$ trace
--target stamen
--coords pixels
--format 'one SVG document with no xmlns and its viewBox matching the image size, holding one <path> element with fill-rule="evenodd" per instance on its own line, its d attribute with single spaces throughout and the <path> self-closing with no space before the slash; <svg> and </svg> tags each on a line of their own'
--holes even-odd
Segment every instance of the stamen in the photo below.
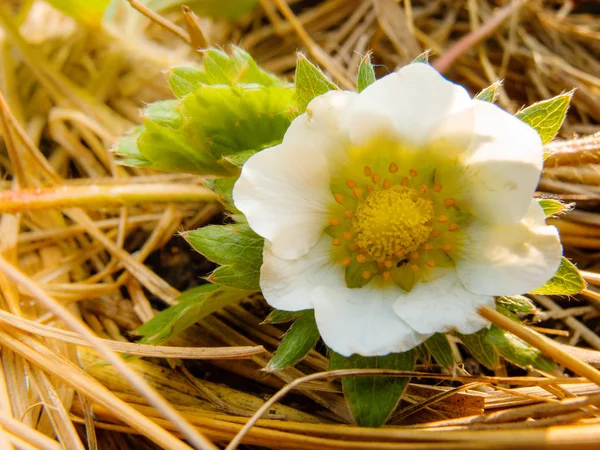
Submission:
<svg viewBox="0 0 600 450">
<path fill-rule="evenodd" d="M 415 251 L 416 252 L 411 252 L 410 257 L 410 258 L 415 260 L 419 258 L 419 253 Z"/>
<path fill-rule="evenodd" d="M 394 255 L 398 257 L 400 257 L 404 256 L 405 252 L 402 251 L 402 250 L 398 250 L 394 252 Z"/>
<path fill-rule="evenodd" d="M 409 173 L 412 177 L 416 177 L 418 174 L 416 170 L 415 169 L 411 169 L 410 168 Z"/>
<path fill-rule="evenodd" d="M 335 195 L 334 193 L 334 198 L 338 203 L 342 204 L 344 201 L 344 196 L 342 194 L 336 193 Z"/>
<path fill-rule="evenodd" d="M 357 186 L 357 182 L 351 179 L 347 179 L 346 182 L 347 186 L 351 189 L 353 189 Z"/>
<path fill-rule="evenodd" d="M 438 183 L 437 183 L 435 184 L 434 184 L 432 188 L 435 192 L 439 193 L 441 191 L 442 187 L 442 185 Z"/>
<path fill-rule="evenodd" d="M 348 245 L 348 249 L 351 251 L 357 251 L 359 247 L 358 246 L 356 243 L 352 243 Z"/>
<path fill-rule="evenodd" d="M 348 231 L 346 232 L 344 232 L 343 235 L 342 235 L 345 240 L 349 240 L 352 239 L 352 233 Z"/>
<path fill-rule="evenodd" d="M 367 191 L 370 193 L 374 191 L 374 189 L 373 185 L 369 184 L 366 187 Z"/>
<path fill-rule="evenodd" d="M 448 208 L 454 205 L 455 205 L 456 201 L 454 198 L 448 198 L 444 199 L 444 205 Z"/>
<path fill-rule="evenodd" d="M 344 216 L 347 218 L 353 218 L 354 214 L 354 212 L 350 210 L 346 210 L 345 212 L 344 210 Z"/>
<path fill-rule="evenodd" d="M 329 220 L 329 224 L 332 226 L 336 226 L 340 223 L 338 218 L 333 218 Z"/>
<path fill-rule="evenodd" d="M 361 263 L 365 263 L 367 261 L 367 257 L 365 255 L 361 254 L 359 254 L 356 258 L 357 262 Z"/>
<path fill-rule="evenodd" d="M 427 194 L 428 190 L 427 186 L 423 185 L 422 184 L 419 188 L 419 190 L 423 195 Z"/>
<path fill-rule="evenodd" d="M 355 188 L 353 189 L 352 189 L 354 197 L 356 198 L 360 198 L 361 197 L 363 193 L 363 189 L 359 188 Z"/>
<path fill-rule="evenodd" d="M 369 166 L 365 166 L 364 169 L 364 174 L 366 177 L 370 177 L 372 175 L 372 171 L 370 167 Z"/>
<path fill-rule="evenodd" d="M 341 263 L 343 267 L 344 266 L 345 267 L 351 264 L 352 260 L 351 258 L 347 257 L 348 258 L 344 258 Z"/>
<path fill-rule="evenodd" d="M 335 246 L 341 246 L 342 242 L 341 239 L 337 238 L 335 238 L 334 240 L 333 238 L 332 245 Z"/>
<path fill-rule="evenodd" d="M 406 186 L 408 186 L 409 182 L 409 181 L 408 177 L 404 177 L 401 182 L 401 185 Z"/>
<path fill-rule="evenodd" d="M 415 264 L 410 264 L 412 265 L 409 265 L 410 270 L 414 272 L 417 272 L 419 270 L 419 266 Z"/>
<path fill-rule="evenodd" d="M 435 262 L 434 260 L 430 260 L 426 262 L 426 265 L 431 268 L 435 268 Z"/>
<path fill-rule="evenodd" d="M 391 260 L 387 260 L 383 263 L 386 268 L 390 268 L 394 265 L 393 264 Z"/>
<path fill-rule="evenodd" d="M 431 233 L 431 237 L 437 238 L 438 237 L 442 234 L 441 233 L 439 230 L 433 230 Z"/>
<path fill-rule="evenodd" d="M 438 218 L 438 222 L 443 223 L 447 222 L 449 219 L 449 217 L 445 215 L 443 215 Z"/>
<path fill-rule="evenodd" d="M 365 279 L 369 279 L 372 275 L 370 271 L 364 271 L 362 274 L 363 278 Z"/>
<path fill-rule="evenodd" d="M 389 280 L 391 277 L 391 273 L 388 271 L 384 271 L 382 274 L 382 275 L 385 280 Z"/>
<path fill-rule="evenodd" d="M 449 244 L 445 244 L 442 248 L 444 252 L 451 252 L 452 250 L 452 246 Z"/>
<path fill-rule="evenodd" d="M 391 162 L 388 169 L 390 173 L 397 173 L 399 169 L 398 165 L 394 162 Z"/>
<path fill-rule="evenodd" d="M 452 224 L 448 225 L 448 231 L 452 232 L 457 230 L 459 229 L 459 225 L 457 224 Z"/>
<path fill-rule="evenodd" d="M 381 175 L 378 173 L 374 173 L 372 176 L 372 180 L 374 184 L 378 184 L 381 178 Z"/>
<path fill-rule="evenodd" d="M 431 250 L 433 249 L 433 245 L 430 243 L 428 243 L 424 245 L 424 249 L 427 251 Z"/>
<path fill-rule="evenodd" d="M 383 183 L 383 188 L 385 189 L 389 189 L 392 185 L 391 181 L 389 179 L 385 179 Z"/>
</svg>

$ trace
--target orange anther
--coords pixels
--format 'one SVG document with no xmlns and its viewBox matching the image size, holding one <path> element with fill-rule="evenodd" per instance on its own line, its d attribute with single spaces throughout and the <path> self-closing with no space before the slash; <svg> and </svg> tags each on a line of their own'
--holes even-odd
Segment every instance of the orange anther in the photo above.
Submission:
<svg viewBox="0 0 600 450">
<path fill-rule="evenodd" d="M 398 250 L 394 252 L 394 255 L 398 257 L 400 257 L 404 256 L 404 253 L 400 250 Z"/>
<path fill-rule="evenodd" d="M 374 173 L 372 176 L 372 180 L 374 184 L 378 184 L 381 179 L 381 175 L 377 173 Z"/>
<path fill-rule="evenodd" d="M 415 264 L 410 264 L 412 265 L 409 265 L 410 270 L 414 272 L 417 272 L 419 270 L 419 266 Z"/>
<path fill-rule="evenodd" d="M 433 230 L 431 233 L 431 237 L 437 238 L 438 237 L 442 234 L 441 233 L 439 230 Z"/>
<path fill-rule="evenodd" d="M 392 185 L 391 181 L 389 179 L 385 179 L 383 183 L 383 188 L 385 189 L 389 189 Z"/>
<path fill-rule="evenodd" d="M 459 226 L 460 225 L 452 223 L 454 224 L 449 224 L 448 227 L 448 231 L 455 231 L 459 229 Z"/>
<path fill-rule="evenodd" d="M 404 177 L 401 182 L 401 185 L 406 186 L 409 184 L 409 180 L 408 177 Z"/>
<path fill-rule="evenodd" d="M 363 193 L 363 189 L 359 188 L 355 188 L 353 189 L 352 190 L 353 194 L 355 198 L 359 198 L 361 197 Z"/>
<path fill-rule="evenodd" d="M 340 204 L 344 202 L 344 196 L 341 194 L 337 193 L 335 194 L 334 195 L 334 199 Z"/>
<path fill-rule="evenodd" d="M 362 274 L 363 278 L 365 279 L 369 279 L 371 276 L 372 275 L 370 271 L 364 271 Z"/>
<path fill-rule="evenodd" d="M 352 237 L 352 233 L 348 231 L 346 232 L 344 232 L 343 235 L 342 235 L 345 240 L 350 240 Z"/>
<path fill-rule="evenodd" d="M 431 268 L 434 268 L 435 266 L 435 261 L 431 260 L 430 260 L 426 262 L 426 265 Z"/>
<path fill-rule="evenodd" d="M 391 273 L 388 271 L 384 271 L 382 274 L 382 275 L 385 280 L 389 280 L 391 277 Z"/>
<path fill-rule="evenodd" d="M 434 184 L 432 188 L 434 191 L 439 193 L 441 191 L 442 187 L 442 185 L 438 183 L 437 183 L 435 184 Z"/>
<path fill-rule="evenodd" d="M 344 258 L 341 263 L 343 267 L 344 266 L 345 267 L 351 264 L 352 260 L 351 258 L 347 257 L 348 258 Z"/>
<path fill-rule="evenodd" d="M 452 250 L 452 246 L 450 244 L 446 244 L 442 247 L 443 251 L 447 252 L 451 252 Z"/>
<path fill-rule="evenodd" d="M 354 189 L 357 185 L 356 181 L 355 181 L 351 179 L 347 179 L 346 181 L 346 185 L 351 189 Z"/>
<path fill-rule="evenodd" d="M 358 245 L 356 243 L 352 243 L 348 245 L 348 249 L 351 251 L 357 251 L 358 249 Z"/>
<path fill-rule="evenodd" d="M 344 210 L 344 216 L 347 218 L 352 218 L 354 216 L 354 212 L 350 210 L 346 210 L 345 212 Z"/>
<path fill-rule="evenodd" d="M 421 193 L 421 194 L 425 195 L 428 191 L 428 190 L 427 186 L 423 185 L 422 184 L 419 188 L 419 190 Z"/>
<path fill-rule="evenodd" d="M 431 250 L 433 249 L 433 245 L 431 243 L 427 243 L 424 245 L 424 249 L 427 251 Z"/>
<path fill-rule="evenodd" d="M 454 205 L 455 205 L 456 201 L 454 198 L 448 198 L 444 199 L 444 205 L 448 208 Z"/>
<path fill-rule="evenodd" d="M 418 174 L 416 170 L 415 169 L 411 169 L 410 168 L 409 173 L 412 177 L 416 177 Z"/>
<path fill-rule="evenodd" d="M 392 261 L 388 260 L 387 259 L 384 263 L 384 266 L 387 268 L 391 268 L 393 265 Z"/>
<path fill-rule="evenodd" d="M 361 254 L 359 254 L 356 258 L 357 262 L 361 263 L 365 263 L 367 261 L 367 257 L 365 255 Z"/>
<path fill-rule="evenodd" d="M 329 224 L 332 226 L 336 226 L 340 224 L 339 219 L 335 218 L 333 218 L 329 220 Z"/>
<path fill-rule="evenodd" d="M 335 238 L 334 240 L 333 238 L 332 245 L 335 246 L 341 246 L 342 242 L 341 239 L 337 238 Z"/>
<path fill-rule="evenodd" d="M 397 173 L 399 169 L 398 165 L 394 162 L 391 162 L 388 168 L 389 172 L 393 174 L 393 173 Z"/>
<path fill-rule="evenodd" d="M 449 217 L 445 215 L 443 215 L 438 218 L 438 222 L 443 223 L 447 222 L 449 219 Z"/>
<path fill-rule="evenodd" d="M 368 177 L 370 177 L 372 175 L 372 171 L 370 167 L 369 166 L 365 166 L 364 169 L 364 175 Z"/>
<path fill-rule="evenodd" d="M 369 184 L 366 187 L 367 191 L 370 193 L 374 191 L 374 189 L 373 185 Z"/>
<path fill-rule="evenodd" d="M 419 258 L 419 253 L 415 251 L 410 253 L 410 258 L 415 260 Z"/>
</svg>

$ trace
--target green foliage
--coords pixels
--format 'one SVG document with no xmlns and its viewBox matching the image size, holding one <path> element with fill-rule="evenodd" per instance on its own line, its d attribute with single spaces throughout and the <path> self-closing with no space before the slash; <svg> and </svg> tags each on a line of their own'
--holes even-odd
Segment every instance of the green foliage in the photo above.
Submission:
<svg viewBox="0 0 600 450">
<path fill-rule="evenodd" d="M 542 208 L 546 217 L 548 217 L 559 214 L 559 213 L 569 211 L 570 206 L 563 203 L 558 200 L 552 199 L 537 199 L 538 203 Z"/>
<path fill-rule="evenodd" d="M 262 264 L 262 256 L 264 240 L 250 229 L 247 224 L 238 224 L 234 225 L 216 225 L 204 227 L 188 232 L 183 235 L 189 244 L 208 259 L 221 265 L 208 277 L 209 281 L 227 287 L 244 290 L 253 291 L 259 290 L 260 268 Z"/>
<path fill-rule="evenodd" d="M 477 94 L 474 98 L 475 99 L 488 102 L 493 103 L 495 102 L 499 94 L 498 90 L 502 85 L 502 81 L 497 81 Z"/>
<path fill-rule="evenodd" d="M 543 144 L 549 143 L 557 134 L 566 116 L 574 91 L 569 92 L 534 104 L 520 111 L 515 116 L 532 127 L 539 133 Z"/>
<path fill-rule="evenodd" d="M 205 174 L 220 176 L 233 176 L 239 173 L 239 167 L 254 153 L 281 141 L 294 116 L 295 106 L 295 95 L 293 87 L 260 68 L 247 52 L 234 46 L 229 54 L 217 49 L 204 49 L 203 70 L 185 67 L 172 69 L 168 74 L 169 85 L 178 99 L 162 101 L 151 104 L 144 112 L 146 118 L 143 128 L 137 129 L 134 141 L 129 137 L 122 140 L 117 146 L 117 153 L 126 156 L 122 163 L 148 166 L 159 170 Z"/>
<path fill-rule="evenodd" d="M 494 346 L 486 340 L 486 335 L 489 329 L 484 329 L 475 333 L 466 335 L 457 333 L 457 335 L 475 359 L 487 368 L 493 370 L 497 368 L 500 362 L 498 354 Z"/>
<path fill-rule="evenodd" d="M 486 335 L 485 339 L 497 350 L 500 355 L 510 362 L 524 368 L 532 367 L 539 370 L 550 373 L 555 369 L 555 364 L 541 353 L 538 349 L 531 346 L 519 338 L 497 326 L 492 325 L 490 329 L 486 331 Z"/>
<path fill-rule="evenodd" d="M 374 69 L 371 60 L 370 54 L 366 54 L 362 59 L 359 66 L 358 70 L 357 81 L 357 91 L 360 93 L 368 86 L 376 81 L 376 77 Z"/>
<path fill-rule="evenodd" d="M 586 288 L 586 283 L 576 266 L 564 257 L 562 257 L 561 263 L 556 273 L 552 279 L 548 281 L 545 285 L 530 292 L 531 294 L 554 295 L 574 295 L 579 293 Z"/>
<path fill-rule="evenodd" d="M 295 84 L 297 108 L 299 113 L 303 113 L 312 99 L 332 90 L 337 90 L 338 88 L 320 69 L 307 60 L 304 55 L 299 54 L 295 74 Z"/>
<path fill-rule="evenodd" d="M 355 421 L 359 426 L 378 427 L 383 425 L 395 409 L 409 381 L 409 377 L 367 376 L 343 377 L 342 383 L 344 394 Z M 360 369 L 371 368 L 413 371 L 415 363 L 415 354 L 413 350 L 403 353 L 397 353 L 376 357 L 365 357 L 357 355 L 345 357 L 331 351 L 330 370 L 343 369 Z"/>
<path fill-rule="evenodd" d="M 431 354 L 438 364 L 447 369 L 451 370 L 454 366 L 455 362 L 452 349 L 445 333 L 436 333 L 424 342 L 424 345 Z"/>
<path fill-rule="evenodd" d="M 501 306 L 514 313 L 519 314 L 531 314 L 536 313 L 537 309 L 531 300 L 523 296 L 516 295 L 518 296 L 508 296 L 498 297 L 496 301 L 498 306 Z"/>
<path fill-rule="evenodd" d="M 177 300 L 177 304 L 164 310 L 136 330 L 137 334 L 142 336 L 141 343 L 159 345 L 174 337 L 203 318 L 224 307 L 239 301 L 247 296 L 247 292 L 232 290 L 212 284 L 205 284 L 191 289 L 181 294 Z"/>
<path fill-rule="evenodd" d="M 288 311 L 280 310 L 274 309 L 276 310 L 271 311 L 267 317 L 263 322 L 263 324 L 275 324 L 286 323 L 294 321 L 302 316 L 308 310 L 298 311 Z"/>
<path fill-rule="evenodd" d="M 47 0 L 47 2 L 60 11 L 89 26 L 99 26 L 102 21 L 105 10 L 109 4 L 110 0 Z"/>
<path fill-rule="evenodd" d="M 315 319 L 313 310 L 307 310 L 302 312 L 289 329 L 285 335 L 273 357 L 266 367 L 264 371 L 271 372 L 280 370 L 288 366 L 296 364 L 312 350 L 320 336 Z"/>
</svg>

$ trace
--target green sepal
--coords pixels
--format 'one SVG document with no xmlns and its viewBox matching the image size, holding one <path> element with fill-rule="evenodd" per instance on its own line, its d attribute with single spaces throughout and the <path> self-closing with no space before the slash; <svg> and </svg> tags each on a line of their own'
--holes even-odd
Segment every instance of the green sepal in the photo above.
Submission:
<svg viewBox="0 0 600 450">
<path fill-rule="evenodd" d="M 149 104 L 143 112 L 146 117 L 151 121 L 159 125 L 177 129 L 182 125 L 182 118 L 179 109 L 180 100 L 162 100 L 164 101 L 159 101 Z"/>
<path fill-rule="evenodd" d="M 467 334 L 456 333 L 457 335 L 475 359 L 487 368 L 493 370 L 499 367 L 500 363 L 498 353 L 495 347 L 487 341 L 486 336 L 488 329 L 484 329 L 475 333 Z"/>
<path fill-rule="evenodd" d="M 452 370 L 455 364 L 453 352 L 446 334 L 442 333 L 436 333 L 424 342 L 424 344 L 438 364 L 447 369 Z"/>
<path fill-rule="evenodd" d="M 262 256 L 264 244 L 264 239 L 252 231 L 247 224 L 238 224 L 234 225 L 216 225 L 203 227 L 196 230 L 184 233 L 183 236 L 190 245 L 208 259 L 221 265 L 207 278 L 211 282 L 232 288 L 251 291 L 256 291 L 260 290 L 259 282 L 260 278 L 260 268 L 262 264 Z"/>
<path fill-rule="evenodd" d="M 376 81 L 376 77 L 375 73 L 374 68 L 371 62 L 371 56 L 368 52 L 361 60 L 358 70 L 357 81 L 357 90 L 359 93 L 363 91 L 368 86 Z"/>
<path fill-rule="evenodd" d="M 546 217 L 548 217 L 560 214 L 560 213 L 569 211 L 571 209 L 570 205 L 565 204 L 558 200 L 552 199 L 537 199 L 538 203 L 543 210 Z"/>
<path fill-rule="evenodd" d="M 246 222 L 246 218 L 240 210 L 236 208 L 233 199 L 233 188 L 238 178 L 236 177 L 226 177 L 213 180 L 206 180 L 205 182 L 206 186 L 215 191 L 219 200 L 228 211 L 234 216 L 235 222 Z"/>
<path fill-rule="evenodd" d="M 306 310 L 296 319 L 287 332 L 278 347 L 273 358 L 269 362 L 264 370 L 267 372 L 274 372 L 297 363 L 307 355 L 314 347 L 320 336 L 315 319 L 313 310 Z"/>
<path fill-rule="evenodd" d="M 502 81 L 497 81 L 492 84 L 477 94 L 474 99 L 483 101 L 491 103 L 495 103 L 499 94 L 499 89 L 502 85 Z"/>
<path fill-rule="evenodd" d="M 176 97 L 181 98 L 196 91 L 202 84 L 212 84 L 205 72 L 199 69 L 191 67 L 177 67 L 170 69 L 167 73 L 167 79 L 170 89 Z"/>
<path fill-rule="evenodd" d="M 376 274 L 378 269 L 377 264 L 373 262 L 360 263 L 355 260 L 351 260 L 353 261 L 346 267 L 345 272 L 345 280 L 347 288 L 359 288 L 364 286 L 371 281 L 372 277 L 365 278 L 363 275 L 364 272 L 369 272 L 372 274 Z"/>
<path fill-rule="evenodd" d="M 287 311 L 275 309 L 269 313 L 269 314 L 261 324 L 276 324 L 292 322 L 302 316 L 307 310 L 297 311 Z"/>
<path fill-rule="evenodd" d="M 555 275 L 545 285 L 530 292 L 530 294 L 555 295 L 574 295 L 580 293 L 587 285 L 584 279 L 575 265 L 563 256 L 560 265 Z"/>
<path fill-rule="evenodd" d="M 408 377 L 370 376 L 351 376 L 342 378 L 342 385 L 345 397 L 354 419 L 359 426 L 372 427 L 379 427 L 383 425 L 395 409 L 410 379 Z M 358 355 L 353 355 L 345 357 L 330 350 L 330 370 L 343 369 L 387 369 L 413 371 L 416 359 L 414 350 L 402 353 L 396 353 L 375 357 L 365 357 Z"/>
<path fill-rule="evenodd" d="M 429 59 L 431 55 L 431 50 L 427 49 L 416 57 L 412 62 L 413 63 L 420 63 L 429 64 Z"/>
<path fill-rule="evenodd" d="M 536 307 L 531 300 L 526 297 L 518 295 L 513 296 L 502 296 L 497 298 L 496 302 L 498 306 L 501 306 L 514 313 L 519 314 L 533 314 L 537 312 L 537 308 Z"/>
<path fill-rule="evenodd" d="M 145 167 L 151 165 L 151 164 L 140 152 L 138 147 L 137 140 L 144 130 L 144 126 L 139 126 L 132 130 L 130 135 L 121 138 L 113 149 L 113 151 L 119 158 L 119 163 L 126 166 L 139 167 Z"/>
<path fill-rule="evenodd" d="M 519 111 L 515 116 L 535 129 L 540 136 L 543 144 L 549 143 L 557 134 L 566 116 L 574 91 L 570 91 L 547 100 L 541 101 Z"/>
<path fill-rule="evenodd" d="M 248 296 L 248 292 L 229 289 L 212 284 L 207 284 L 187 290 L 176 299 L 177 303 L 159 313 L 153 318 L 135 330 L 135 334 L 142 336 L 141 343 L 159 345 L 174 337 L 203 318 L 226 306 L 237 302 Z"/>
<path fill-rule="evenodd" d="M 298 113 L 304 113 L 309 102 L 314 98 L 324 94 L 329 91 L 339 89 L 318 67 L 314 65 L 302 54 L 298 54 L 298 59 L 295 74 L 295 79 L 296 101 Z"/>
<path fill-rule="evenodd" d="M 525 368 L 531 367 L 548 373 L 552 373 L 556 366 L 551 360 L 543 355 L 541 351 L 536 348 L 531 346 L 516 336 L 492 324 L 490 329 L 486 331 L 486 341 L 492 345 L 498 352 L 503 357 L 508 361 L 518 366 Z"/>
</svg>

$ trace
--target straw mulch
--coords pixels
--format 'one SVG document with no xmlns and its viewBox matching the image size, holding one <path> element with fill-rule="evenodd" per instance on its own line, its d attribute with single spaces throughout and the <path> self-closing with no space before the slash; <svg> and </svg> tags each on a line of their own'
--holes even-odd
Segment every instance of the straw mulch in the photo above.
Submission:
<svg viewBox="0 0 600 450">
<path fill-rule="evenodd" d="M 199 57 L 176 35 L 127 7 L 105 28 L 84 28 L 41 2 L 0 2 L 0 115 L 2 191 L 0 233 L 0 449 L 159 449 L 214 448 L 227 445 L 263 403 L 286 384 L 326 369 L 326 358 L 315 350 L 299 366 L 270 375 L 262 372 L 285 329 L 260 324 L 268 308 L 258 296 L 210 316 L 169 343 L 174 347 L 150 347 L 134 343 L 130 332 L 175 300 L 179 292 L 198 283 L 214 267 L 190 250 L 175 233 L 223 220 L 220 206 L 208 200 L 200 178 L 119 167 L 109 149 L 123 132 L 142 121 L 138 109 L 145 103 L 170 97 L 161 71 L 173 65 L 199 64 Z M 474 93 L 499 79 L 505 80 L 498 103 L 509 111 L 577 87 L 570 113 L 558 140 L 547 147 L 551 152 L 539 190 L 578 205 L 575 210 L 552 222 L 560 228 L 566 254 L 578 264 L 590 286 L 575 299 L 535 297 L 540 312 L 527 323 L 553 340 L 544 349 L 550 356 L 570 355 L 566 369 L 549 376 L 505 365 L 495 373 L 485 372 L 457 342 L 458 368 L 448 375 L 435 366 L 420 366 L 388 428 L 364 429 L 348 426 L 351 419 L 340 392 L 340 381 L 318 376 L 296 386 L 243 435 L 242 448 L 345 449 L 454 448 L 593 448 L 600 438 L 600 373 L 592 367 L 600 365 L 600 213 L 600 125 L 600 22 L 597 2 L 566 1 L 414 0 L 355 0 L 291 1 L 263 0 L 251 13 L 234 21 L 200 19 L 198 26 L 210 44 L 240 43 L 267 69 L 288 76 L 294 70 L 296 49 L 301 49 L 345 88 L 352 88 L 359 57 L 371 49 L 380 76 L 431 48 L 435 66 Z M 165 18 L 183 27 L 182 15 L 176 11 Z"/>
</svg>

